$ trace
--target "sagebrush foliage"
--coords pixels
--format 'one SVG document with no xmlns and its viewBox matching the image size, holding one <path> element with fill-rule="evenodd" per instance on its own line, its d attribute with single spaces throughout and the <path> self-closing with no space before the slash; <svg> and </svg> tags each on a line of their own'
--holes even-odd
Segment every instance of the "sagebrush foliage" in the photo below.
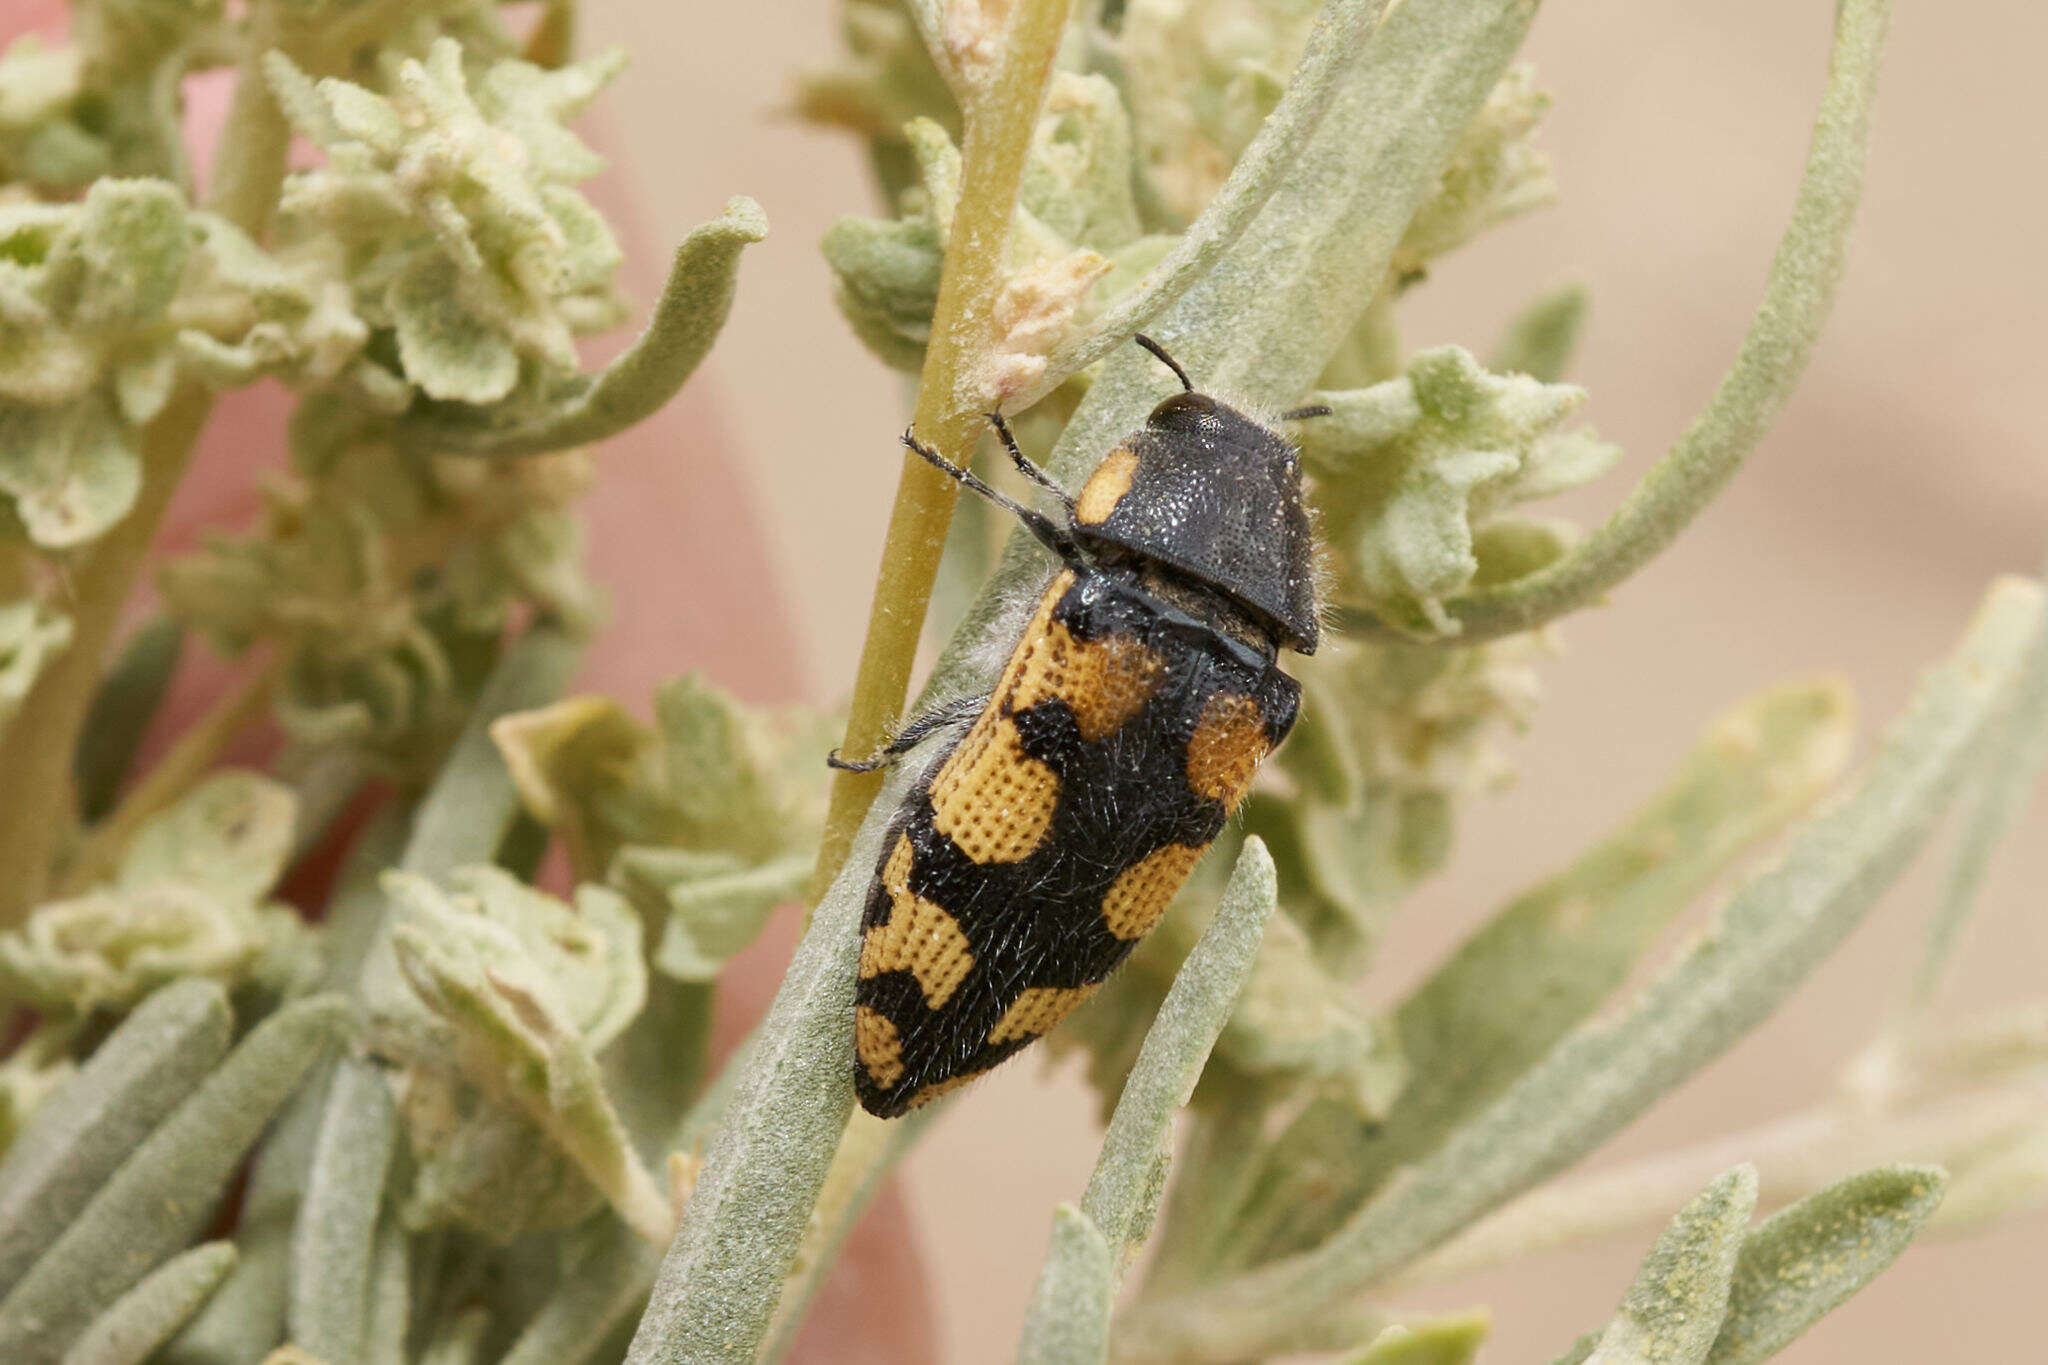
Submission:
<svg viewBox="0 0 2048 1365">
<path fill-rule="evenodd" d="M 0 1072 L 0 1354 L 11 1360 L 632 1362 L 771 1359 L 785 1350 L 848 1225 L 933 1113 L 882 1126 L 850 1111 L 854 932 L 881 824 L 906 779 L 824 781 L 829 716 L 745 707 L 685 669 L 650 700 L 562 695 L 604 603 L 583 572 L 578 497 L 604 470 L 601 440 L 650 414 L 688 377 L 724 322 L 741 253 L 767 226 L 745 198 L 683 242 L 638 342 L 600 373 L 579 370 L 575 341 L 625 319 L 614 233 L 577 187 L 603 164 L 568 125 L 623 65 L 620 53 L 570 60 L 573 0 L 552 0 L 523 35 L 485 0 L 75 0 L 69 40 L 15 37 L 0 54 L 0 995 L 23 1022 Z M 1320 402 L 1332 415 L 1300 426 L 1337 630 L 1302 668 L 1302 723 L 1163 925 L 1052 1044 L 1084 1058 L 1108 1125 L 1094 1178 L 1056 1214 L 1019 1359 L 1233 1361 L 1320 1350 L 1366 1365 L 1473 1358 L 1485 1317 L 1390 1322 L 1381 1295 L 1592 1231 L 1673 1217 L 1614 1313 L 1560 1360 L 1761 1361 L 1885 1268 L 1924 1225 L 1977 1226 L 2041 1194 L 2043 1003 L 1937 1034 L 1924 1014 L 1989 854 L 2048 751 L 2048 627 L 2038 586 L 2007 579 L 1849 781 L 1850 699 L 1832 681 L 1792 680 L 1731 705 L 1650 800 L 1589 849 L 1542 869 L 1406 997 L 1375 1013 L 1360 990 L 1389 917 L 1460 850 L 1458 812 L 1503 779 L 1569 615 L 1620 584 L 1712 502 L 1789 392 L 1829 309 L 1857 196 L 1886 3 L 1846 0 L 1801 192 L 1748 339 L 1696 425 L 1597 528 L 1581 533 L 1531 505 L 1608 473 L 1620 453 L 1579 420 L 1598 400 L 1564 380 L 1588 310 L 1577 286 L 1507 301 L 1492 344 L 1403 349 L 1401 302 L 1466 244 L 1558 194 L 1539 133 L 1550 98 L 1517 55 L 1530 0 L 843 0 L 840 64 L 799 78 L 797 108 L 861 140 L 882 207 L 842 219 L 822 242 L 843 319 L 884 365 L 919 376 L 918 427 L 951 458 L 972 459 L 989 406 L 1012 412 L 1028 450 L 1070 489 L 1166 389 L 1126 340 L 1143 327 L 1217 391 L 1273 409 Z M 1809 1118 L 1875 1170 L 1697 1169 L 1685 1152 L 1640 1171 L 1541 1186 L 1770 1013 L 1869 910 L 1959 791 L 1973 792 L 1965 840 L 1909 1003 Z M 154 567 L 163 616 L 122 634 L 120 616 L 215 393 L 281 383 L 294 403 L 256 518 Z M 933 566 L 948 642 L 925 696 L 972 692 L 1006 605 L 1045 572 L 1036 548 L 965 507 L 942 566 L 952 500 L 918 496 L 915 461 L 891 566 Z M 708 1054 L 712 1000 L 731 960 L 807 892 L 812 916 L 771 1014 L 722 1066 Z M 898 718 L 927 586 L 909 569 L 888 579 L 843 743 L 869 744 Z M 240 683 L 140 772 L 136 753 L 183 650 L 239 660 Z M 1671 921 L 1760 842 L 1783 836 L 1779 857 L 1740 876 L 1720 917 L 1631 1001 L 1610 1000 Z M 180 103 L 184 77 L 213 67 L 239 82 L 207 198 L 195 192 Z M 310 915 L 282 891 L 323 844 L 347 854 Z M 268 715 L 285 741 L 263 772 L 224 766 L 228 744 Z M 1982 1094 L 2033 1106 L 1993 1132 L 1952 1101 Z M 217 1241 L 195 1242 L 245 1166 L 239 1211 Z M 574 886 L 540 884 L 552 848 Z"/>
</svg>

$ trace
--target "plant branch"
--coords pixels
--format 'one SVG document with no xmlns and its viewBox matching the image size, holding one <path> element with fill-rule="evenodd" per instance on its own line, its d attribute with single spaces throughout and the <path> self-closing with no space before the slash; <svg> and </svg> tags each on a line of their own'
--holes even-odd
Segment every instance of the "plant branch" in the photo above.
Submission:
<svg viewBox="0 0 2048 1365">
<path fill-rule="evenodd" d="M 961 189 L 948 240 L 912 428 L 955 465 L 966 466 L 986 422 L 971 379 L 992 340 L 993 310 L 1004 279 L 1004 262 L 1021 179 L 1071 0 L 1020 0 L 1002 46 L 1001 64 L 964 105 Z M 863 758 L 878 750 L 902 709 L 957 491 L 953 480 L 913 454 L 904 455 L 841 750 L 848 758 Z M 882 782 L 879 773 L 836 772 L 810 900 L 815 903 L 840 869 L 856 828 Z"/>
<path fill-rule="evenodd" d="M 1116 1341 L 1134 1359 L 1235 1360 L 1258 1353 L 1270 1335 L 1377 1284 L 1506 1200 L 1567 1167 L 1769 1015 L 1863 918 L 1931 833 L 2017 674 L 2043 608 L 2042 590 L 2030 582 L 2004 579 L 1994 586 L 1955 652 L 1927 675 L 1853 791 L 1798 832 L 1777 863 L 1736 890 L 1714 929 L 1671 965 L 1626 1009 L 1574 1033 L 1321 1245 L 1196 1292 L 1128 1311 Z"/>
<path fill-rule="evenodd" d="M 0 891 L 0 928 L 18 922 L 43 896 L 53 864 L 74 826 L 72 759 L 120 615 L 211 410 L 213 397 L 204 387 L 189 382 L 179 386 L 140 438 L 141 486 L 131 511 L 87 550 L 72 577 L 72 640 L 36 681 L 0 740 L 0 772 L 8 775 L 8 800 L 0 806 L 0 865 L 10 872 Z M 278 197 L 286 167 L 283 152 L 289 136 L 280 112 L 265 92 L 242 94 L 257 79 L 245 70 L 216 154 L 216 196 L 211 206 L 247 231 L 259 232 Z"/>
<path fill-rule="evenodd" d="M 1018 409 L 1030 406 L 1073 374 L 1104 358 L 1173 304 L 1217 262 L 1268 202 L 1298 158 L 1377 25 L 1388 0 L 1327 0 L 1311 32 L 1301 59 L 1280 100 L 1213 199 L 1141 284 L 1048 355 L 1044 376 L 1011 404 Z"/>
<path fill-rule="evenodd" d="M 1599 600 L 1672 542 L 1730 481 L 1791 396 L 1832 309 L 1862 189 L 1876 79 L 1889 19 L 1889 0 L 1844 0 L 1837 13 L 1829 76 L 1790 222 L 1774 257 L 1761 303 L 1733 364 L 1704 411 L 1605 523 L 1556 562 L 1520 579 L 1460 596 L 1446 603 L 1458 631 L 1447 638 L 1460 643 L 1524 631 Z M 1361 613 L 1351 613 L 1345 624 L 1381 634 L 1392 629 Z"/>
<path fill-rule="evenodd" d="M 137 830 L 149 819 L 181 798 L 201 779 L 235 738 L 268 711 L 282 666 L 274 656 L 255 665 L 180 736 L 147 775 L 118 804 L 112 813 L 89 832 L 59 883 L 59 894 L 67 897 L 81 893 L 110 875 Z"/>
<path fill-rule="evenodd" d="M 2023 1080 L 1943 1104 L 1898 1115 L 1870 1113 L 1851 1103 L 1835 1102 L 1759 1126 L 1537 1190 L 1508 1205 L 1385 1283 L 1395 1290 L 1446 1281 L 1558 1248 L 1602 1237 L 1657 1219 L 1714 1173 L 1740 1160 L 1754 1163 L 1762 1175 L 1761 1199 L 1765 1206 L 1793 1202 L 1863 1168 L 1902 1160 L 1950 1166 L 2004 1139 L 2040 1126 L 2048 1105 L 2039 1082 Z"/>
</svg>

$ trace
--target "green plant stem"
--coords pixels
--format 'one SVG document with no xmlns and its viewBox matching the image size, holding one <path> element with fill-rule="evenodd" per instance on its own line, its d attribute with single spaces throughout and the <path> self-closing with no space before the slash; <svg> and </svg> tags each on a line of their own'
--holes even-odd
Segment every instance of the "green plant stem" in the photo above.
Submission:
<svg viewBox="0 0 2048 1365">
<path fill-rule="evenodd" d="M 189 792 L 219 758 L 225 747 L 268 710 L 277 684 L 281 664 L 275 657 L 260 662 L 214 703 L 203 716 L 184 731 L 143 780 L 124 797 L 109 816 L 91 830 L 58 883 L 61 896 L 76 895 L 110 875 L 134 834 L 145 822 Z"/>
<path fill-rule="evenodd" d="M 1070 0 L 1021 0 L 1008 27 L 1000 67 L 964 108 L 961 193 L 952 221 L 913 422 L 918 437 L 958 466 L 967 466 L 986 420 L 970 377 L 992 341 L 992 312 L 1003 283 L 1005 256 L 1022 173 L 1070 7 Z M 957 492 L 954 480 L 913 454 L 905 454 L 840 753 L 856 759 L 875 754 L 902 710 Z M 835 776 L 810 899 L 814 904 L 842 866 L 861 818 L 881 786 L 881 774 L 838 771 Z"/>
<path fill-rule="evenodd" d="M 133 510 L 91 547 L 73 576 L 72 640 L 37 680 L 0 742 L 0 771 L 8 774 L 8 800 L 0 806 L 0 864 L 11 872 L 0 886 L 0 926 L 16 924 L 44 896 L 48 875 L 73 826 L 72 760 L 78 734 L 100 676 L 100 669 L 126 600 L 212 405 L 210 393 L 190 384 L 180 388 L 142 436 L 143 482 Z"/>
<path fill-rule="evenodd" d="M 1889 18 L 1889 0 L 1844 0 L 1837 12 L 1829 76 L 1790 222 L 1774 257 L 1761 303 L 1733 365 L 1703 412 L 1607 522 L 1555 563 L 1523 578 L 1456 598 L 1447 603 L 1460 643 L 1523 631 L 1595 602 L 1670 544 L 1730 481 L 1792 395 L 1832 308 L 1861 194 L 1876 80 Z M 1352 624 L 1371 630 L 1378 624 L 1364 616 Z"/>
<path fill-rule="evenodd" d="M 72 577 L 72 642 L 39 677 L 0 740 L 0 773 L 7 774 L 8 800 L 0 805 L 0 866 L 10 870 L 0 889 L 0 928 L 16 923 L 42 898 L 53 863 L 73 829 L 73 756 L 119 617 L 212 408 L 212 393 L 200 385 L 181 384 L 140 437 L 142 481 L 134 508 L 85 553 Z M 290 132 L 267 91 L 247 91 L 257 81 L 245 70 L 215 157 L 216 195 L 210 206 L 252 234 L 260 232 L 279 196 Z"/>
</svg>

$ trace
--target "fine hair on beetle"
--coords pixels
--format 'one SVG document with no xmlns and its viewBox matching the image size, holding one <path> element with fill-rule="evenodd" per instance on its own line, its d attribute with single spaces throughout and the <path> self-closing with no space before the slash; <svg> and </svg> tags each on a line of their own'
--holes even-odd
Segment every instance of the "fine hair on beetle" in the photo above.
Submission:
<svg viewBox="0 0 2048 1365">
<path fill-rule="evenodd" d="M 861 1105 L 892 1118 L 982 1074 L 1039 1038 L 1094 992 L 1154 925 L 1245 796 L 1257 768 L 1294 726 L 1301 688 L 1278 664 L 1283 652 L 1313 653 L 1321 634 L 1314 533 L 1302 496 L 1300 456 L 1273 424 L 1325 412 L 1309 407 L 1264 419 L 1204 393 L 1161 346 L 1137 338 L 1182 384 L 1106 454 L 1077 494 L 1061 488 L 1023 455 L 1000 413 L 989 419 L 1018 472 L 1059 504 L 1058 516 L 1024 506 L 905 432 L 905 446 L 1017 520 L 1057 559 L 1021 622 L 989 623 L 988 641 L 1008 653 L 990 693 L 951 699 L 912 718 L 879 756 L 837 765 L 870 770 L 935 740 L 886 827 L 864 910 L 855 1003 L 853 1073 Z"/>
</svg>

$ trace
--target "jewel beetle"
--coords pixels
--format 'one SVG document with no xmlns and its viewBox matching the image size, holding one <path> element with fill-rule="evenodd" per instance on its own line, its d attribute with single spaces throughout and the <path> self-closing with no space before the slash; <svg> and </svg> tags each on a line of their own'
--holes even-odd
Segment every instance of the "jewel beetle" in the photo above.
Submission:
<svg viewBox="0 0 2048 1365">
<path fill-rule="evenodd" d="M 893 1118 L 987 1071 L 1042 1035 L 1093 992 L 1155 923 L 1246 793 L 1258 764 L 1289 734 L 1300 702 L 1300 686 L 1278 667 L 1281 649 L 1312 654 L 1320 637 L 1313 540 L 1296 449 L 1272 424 L 1196 390 L 1184 369 L 1148 337 L 1135 339 L 1172 370 L 1183 386 L 1105 457 L 1077 496 L 1067 495 L 1021 453 L 999 413 L 990 417 L 1018 469 L 1060 503 L 1060 519 L 1024 507 L 905 433 L 904 444 L 963 485 L 1017 517 L 1059 562 L 990 694 L 945 705 L 909 723 L 879 759 L 837 767 L 876 768 L 952 726 L 889 823 L 864 909 L 856 995 L 855 1090 L 868 1112 Z M 1282 421 L 1328 413 L 1308 407 L 1281 415 Z"/>
</svg>

